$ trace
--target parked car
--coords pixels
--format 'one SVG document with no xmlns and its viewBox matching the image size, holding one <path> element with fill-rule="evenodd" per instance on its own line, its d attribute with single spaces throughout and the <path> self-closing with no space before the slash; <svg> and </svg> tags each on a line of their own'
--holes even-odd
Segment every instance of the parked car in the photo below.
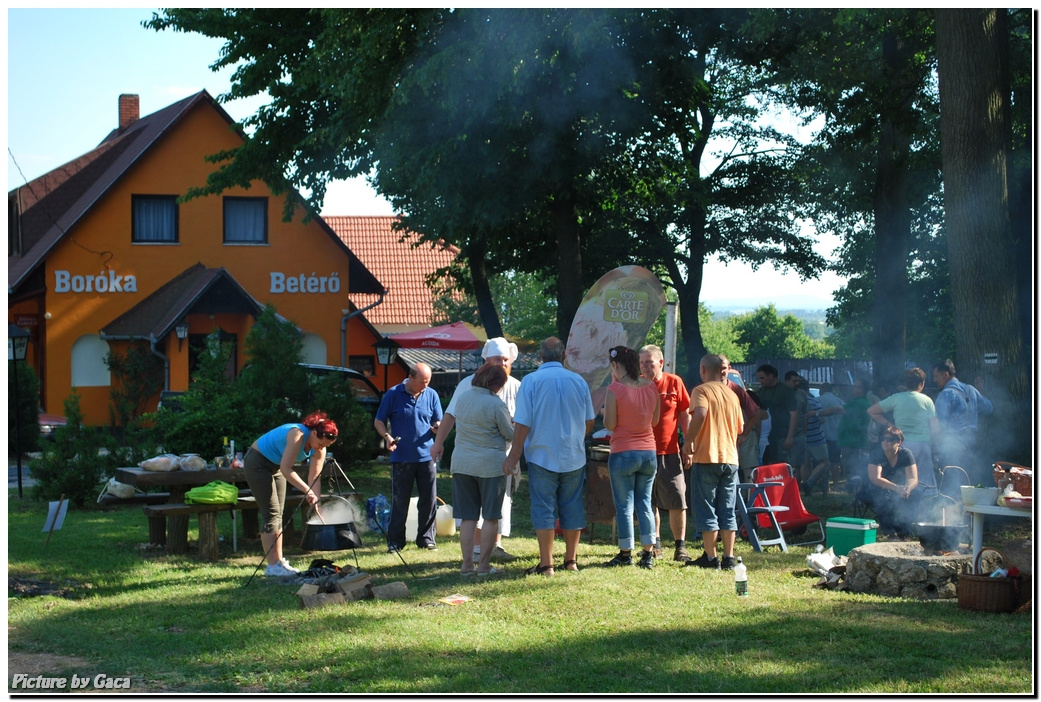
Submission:
<svg viewBox="0 0 1041 702">
<path fill-rule="evenodd" d="M 742 378 L 740 373 L 734 369 L 730 369 L 727 376 L 729 380 L 741 387 L 745 389 L 745 385 Z"/>
<path fill-rule="evenodd" d="M 41 438 L 53 440 L 55 431 L 59 428 L 66 426 L 67 422 L 66 417 L 59 415 L 47 413 L 41 410 L 38 415 L 38 419 Z"/>
<path fill-rule="evenodd" d="M 382 398 L 382 393 L 368 377 L 356 370 L 344 367 L 302 363 L 301 366 L 306 369 L 308 373 L 320 377 L 336 374 L 349 380 L 354 390 L 356 399 L 374 418 Z"/>
</svg>

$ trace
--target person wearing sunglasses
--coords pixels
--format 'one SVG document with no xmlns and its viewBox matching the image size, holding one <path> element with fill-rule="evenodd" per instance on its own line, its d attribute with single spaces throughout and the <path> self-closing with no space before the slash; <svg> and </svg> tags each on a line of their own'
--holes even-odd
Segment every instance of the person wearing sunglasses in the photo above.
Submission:
<svg viewBox="0 0 1041 702">
<path fill-rule="evenodd" d="M 327 449 L 338 437 L 337 425 L 323 412 L 317 411 L 307 416 L 301 423 L 287 423 L 265 433 L 251 445 L 244 458 L 245 477 L 259 508 L 262 520 L 261 544 L 268 562 L 265 572 L 266 576 L 281 577 L 297 575 L 299 571 L 291 566 L 283 555 L 282 528 L 287 482 L 304 493 L 308 505 L 317 504 L 320 487 L 317 482 L 324 464 Z M 308 477 L 306 482 L 293 470 L 296 463 L 308 460 Z"/>
<path fill-rule="evenodd" d="M 898 427 L 890 426 L 882 430 L 881 445 L 872 450 L 867 464 L 868 476 L 871 484 L 866 499 L 877 517 L 882 534 L 910 534 L 920 492 L 915 490 L 919 486 L 918 469 L 915 457 L 911 451 L 903 446 L 904 434 Z"/>
</svg>

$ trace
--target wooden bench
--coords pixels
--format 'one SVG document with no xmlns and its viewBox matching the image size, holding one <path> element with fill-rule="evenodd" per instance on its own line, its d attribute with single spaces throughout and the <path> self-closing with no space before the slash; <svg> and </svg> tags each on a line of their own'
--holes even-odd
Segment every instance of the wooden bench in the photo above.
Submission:
<svg viewBox="0 0 1041 702">
<path fill-rule="evenodd" d="M 167 552 L 173 554 L 187 554 L 187 528 L 189 515 L 197 515 L 199 524 L 199 551 L 201 559 L 213 561 L 217 559 L 219 539 L 217 517 L 219 513 L 237 511 L 243 515 L 243 527 L 245 538 L 256 538 L 259 534 L 258 522 L 259 512 L 255 497 L 240 494 L 237 503 L 209 504 L 189 504 L 169 503 L 142 507 L 148 520 L 149 542 L 166 546 Z M 286 498 L 283 520 L 283 541 L 293 537 L 293 518 L 300 503 L 305 500 L 302 494 L 289 494 Z M 171 521 L 169 531 L 167 525 L 167 517 L 184 517 Z"/>
</svg>

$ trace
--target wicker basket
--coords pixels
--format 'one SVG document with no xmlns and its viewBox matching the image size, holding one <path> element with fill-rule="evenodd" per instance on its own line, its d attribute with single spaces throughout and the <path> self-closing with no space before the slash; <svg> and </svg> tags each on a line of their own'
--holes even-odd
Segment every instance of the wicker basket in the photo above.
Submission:
<svg viewBox="0 0 1041 702">
<path fill-rule="evenodd" d="M 1018 597 L 1019 577 L 991 577 L 980 573 L 982 553 L 989 550 L 996 552 L 1002 559 L 1003 567 L 1009 569 L 1010 563 L 1002 552 L 996 549 L 985 547 L 976 556 L 973 574 L 961 574 L 958 580 L 958 608 L 975 611 L 1005 613 L 1013 612 L 1019 605 Z"/>
<path fill-rule="evenodd" d="M 995 462 L 993 474 L 996 486 L 1003 489 L 1005 485 L 1011 483 L 1014 490 L 1024 497 L 1032 496 L 1032 471 L 1027 467 L 1012 463 L 1004 462 Z"/>
</svg>

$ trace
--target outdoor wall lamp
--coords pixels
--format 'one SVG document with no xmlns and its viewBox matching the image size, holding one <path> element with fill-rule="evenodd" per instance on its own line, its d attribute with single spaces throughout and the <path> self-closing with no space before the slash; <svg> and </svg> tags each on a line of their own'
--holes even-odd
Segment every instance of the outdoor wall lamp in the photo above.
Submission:
<svg viewBox="0 0 1041 702">
<path fill-rule="evenodd" d="M 175 328 L 175 332 L 178 340 L 178 349 L 180 352 L 184 339 L 187 339 L 189 328 L 187 322 L 182 320 Z"/>
</svg>

